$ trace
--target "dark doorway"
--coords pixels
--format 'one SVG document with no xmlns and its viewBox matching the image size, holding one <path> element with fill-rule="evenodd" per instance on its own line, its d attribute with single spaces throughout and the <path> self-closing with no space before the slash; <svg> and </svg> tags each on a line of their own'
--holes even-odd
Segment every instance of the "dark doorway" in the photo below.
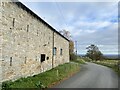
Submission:
<svg viewBox="0 0 120 90">
<path fill-rule="evenodd" d="M 41 54 L 41 62 L 45 61 L 45 54 Z"/>
</svg>

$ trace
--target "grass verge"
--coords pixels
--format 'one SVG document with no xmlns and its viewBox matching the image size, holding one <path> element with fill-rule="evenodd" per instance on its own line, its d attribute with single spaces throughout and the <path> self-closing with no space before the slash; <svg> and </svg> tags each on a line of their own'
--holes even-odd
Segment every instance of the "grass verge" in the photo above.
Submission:
<svg viewBox="0 0 120 90">
<path fill-rule="evenodd" d="M 78 71 L 79 71 L 80 67 L 81 66 L 77 63 L 73 63 L 69 62 L 71 63 L 65 63 L 67 64 L 60 65 L 56 67 L 55 68 L 40 74 L 32 76 L 26 77 L 28 78 L 21 78 L 13 82 L 11 81 L 7 81 L 2 83 L 2 88 L 3 90 L 9 88 L 46 88 L 56 83 L 57 82 L 58 82 L 69 76 Z"/>
<path fill-rule="evenodd" d="M 117 71 L 117 73 L 120 78 L 120 70 L 118 66 L 118 60 L 104 60 L 100 61 L 94 61 L 94 63 L 106 66 L 113 69 L 116 73 Z"/>
<path fill-rule="evenodd" d="M 76 59 L 78 60 L 73 60 L 71 61 L 79 64 L 86 64 L 85 60 L 81 58 Z"/>
</svg>

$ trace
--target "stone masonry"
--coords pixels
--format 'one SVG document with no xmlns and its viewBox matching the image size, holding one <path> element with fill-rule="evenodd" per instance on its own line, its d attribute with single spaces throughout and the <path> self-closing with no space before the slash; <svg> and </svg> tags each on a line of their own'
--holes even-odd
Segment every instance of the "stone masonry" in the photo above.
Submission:
<svg viewBox="0 0 120 90">
<path fill-rule="evenodd" d="M 2 82 L 8 80 L 15 80 L 22 77 L 32 76 L 39 73 L 44 72 L 47 70 L 49 70 L 61 64 L 69 62 L 69 40 L 67 39 L 58 32 L 43 20 L 34 13 L 24 5 L 22 3 L 18 2 L 3 2 L 1 3 L 2 7 L 1 10 L 2 16 L 0 19 L 0 25 L 1 29 L 0 36 L 0 51 L 1 49 L 0 58 L 0 71 L 1 69 L 0 76 L 2 77 L 0 81 Z M 54 52 L 55 54 L 55 55 L 53 54 Z"/>
</svg>

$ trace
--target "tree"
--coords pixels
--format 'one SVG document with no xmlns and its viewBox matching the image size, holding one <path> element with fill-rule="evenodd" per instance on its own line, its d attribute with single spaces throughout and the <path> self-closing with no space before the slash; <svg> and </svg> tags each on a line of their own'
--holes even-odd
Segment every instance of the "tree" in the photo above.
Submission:
<svg viewBox="0 0 120 90">
<path fill-rule="evenodd" d="M 70 54 L 74 53 L 74 43 L 71 39 L 69 42 L 69 52 Z"/>
<path fill-rule="evenodd" d="M 60 31 L 59 31 L 63 36 L 70 40 L 71 40 L 71 36 L 70 32 L 64 29 Z"/>
<path fill-rule="evenodd" d="M 71 39 L 69 42 L 69 48 L 70 60 L 77 60 L 77 56 L 74 52 L 74 43 Z"/>
<path fill-rule="evenodd" d="M 85 55 L 93 60 L 99 60 L 103 59 L 103 55 L 97 46 L 93 44 L 92 44 L 86 48 L 87 50 L 87 54 Z"/>
<path fill-rule="evenodd" d="M 69 52 L 71 55 L 74 51 L 74 43 L 71 39 L 71 35 L 70 32 L 64 29 L 64 30 L 59 31 L 62 35 L 68 39 L 69 39 Z"/>
<path fill-rule="evenodd" d="M 62 35 L 68 39 L 69 39 L 69 53 L 72 54 L 74 53 L 74 43 L 71 39 L 71 35 L 70 32 L 64 29 L 64 30 L 59 31 Z"/>
<path fill-rule="evenodd" d="M 71 40 L 71 36 L 70 32 L 64 29 L 64 30 L 59 31 L 62 35 L 68 39 L 69 39 L 69 48 L 70 60 L 76 60 L 77 58 L 77 57 L 74 52 L 74 43 L 72 39 Z"/>
</svg>

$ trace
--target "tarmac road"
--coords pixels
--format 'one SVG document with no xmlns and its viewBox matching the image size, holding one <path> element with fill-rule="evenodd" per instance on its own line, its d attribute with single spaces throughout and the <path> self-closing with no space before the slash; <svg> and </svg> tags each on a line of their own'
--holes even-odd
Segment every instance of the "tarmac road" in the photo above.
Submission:
<svg viewBox="0 0 120 90">
<path fill-rule="evenodd" d="M 80 71 L 75 75 L 68 79 L 53 87 L 51 88 L 118 88 L 118 77 L 114 71 L 107 67 L 100 65 L 99 65 L 92 63 L 88 63 L 84 65 L 83 65 Z"/>
</svg>

